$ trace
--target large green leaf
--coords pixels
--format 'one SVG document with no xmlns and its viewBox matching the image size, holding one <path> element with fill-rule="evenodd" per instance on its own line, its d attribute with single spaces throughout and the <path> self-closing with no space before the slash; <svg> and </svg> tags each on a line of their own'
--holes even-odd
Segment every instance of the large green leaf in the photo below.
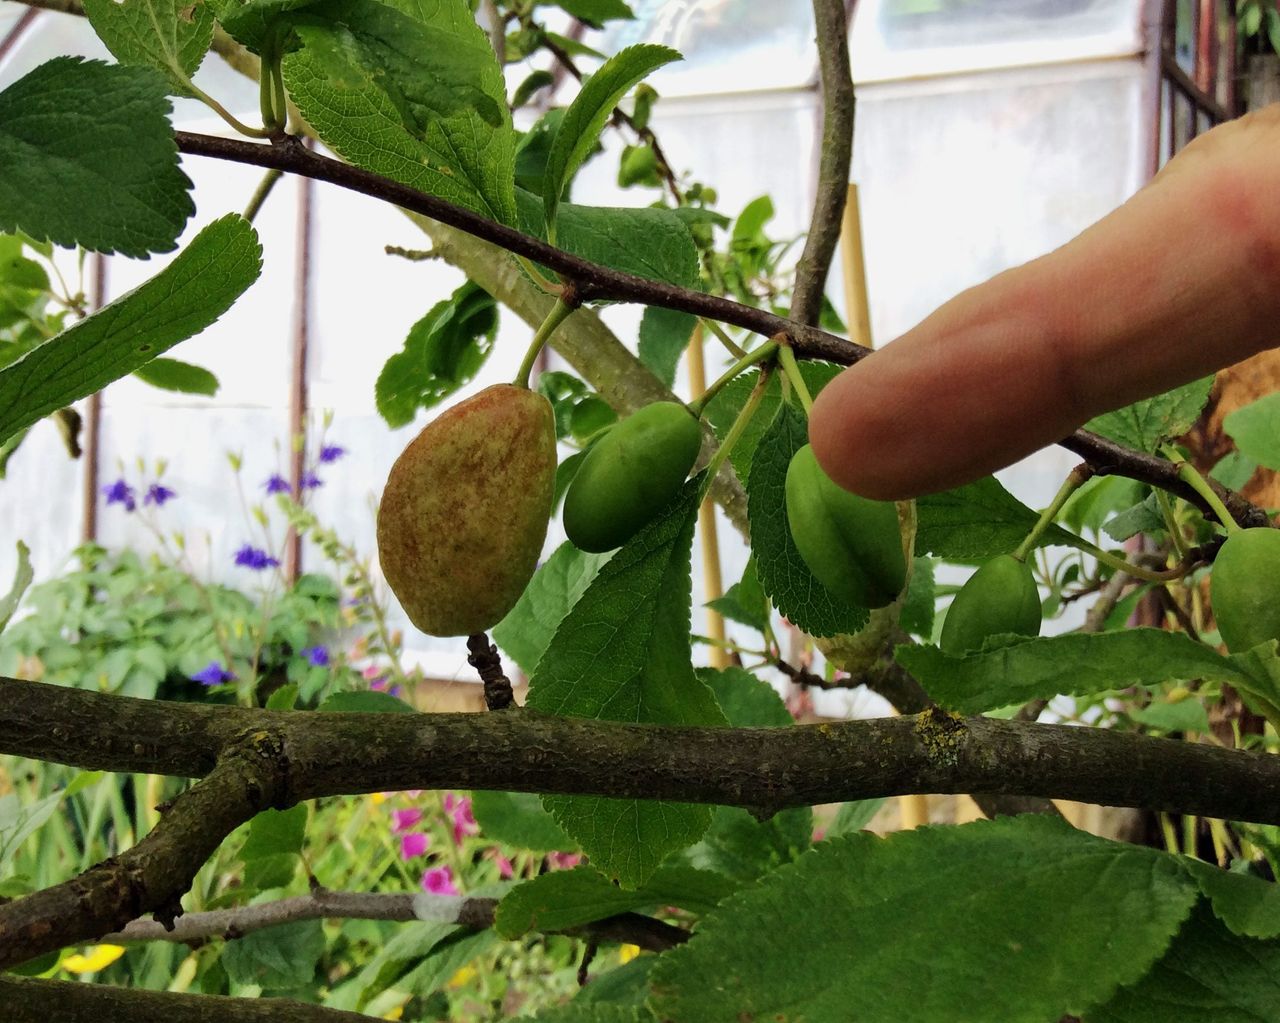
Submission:
<svg viewBox="0 0 1280 1023">
<path fill-rule="evenodd" d="M 518 885 L 503 898 L 496 911 L 494 927 L 502 938 L 515 939 L 532 930 L 561 931 L 618 914 L 648 907 L 675 906 L 701 914 L 707 912 L 737 887 L 718 874 L 677 863 L 663 866 L 638 888 L 630 890 L 620 888 L 590 866 L 548 873 Z"/>
<path fill-rule="evenodd" d="M 498 326 L 497 306 L 490 294 L 468 280 L 447 299 L 437 304 L 411 328 L 402 350 L 387 360 L 376 382 L 375 397 L 378 411 L 392 428 L 409 424 L 419 409 L 430 409 L 469 382 L 483 365 L 492 349 Z"/>
<path fill-rule="evenodd" d="M 299 23 L 295 30 L 304 47 L 284 58 L 284 74 L 293 100 L 325 143 L 352 163 L 507 224 L 514 224 L 514 134 L 506 104 L 505 82 L 488 41 L 465 0 L 444 0 L 430 5 L 401 0 L 392 7 L 370 0 L 342 0 L 307 9 L 306 15 L 327 20 Z"/>
<path fill-rule="evenodd" d="M 545 218 L 552 241 L 557 238 L 557 211 L 564 186 L 596 143 L 604 124 L 624 95 L 653 70 L 681 57 L 679 53 L 667 47 L 651 44 L 638 44 L 626 48 L 613 55 L 601 68 L 585 80 L 560 123 L 548 156 L 543 193 Z"/>
<path fill-rule="evenodd" d="M 214 14 L 205 4 L 185 0 L 84 0 L 84 10 L 95 31 L 115 57 L 123 64 L 149 66 L 165 74 L 179 93 L 187 94 L 186 81 L 199 66 L 212 41 Z"/>
<path fill-rule="evenodd" d="M 256 233 L 247 221 L 234 213 L 207 225 L 173 261 L 155 276 L 0 371 L 0 440 L 6 439 L 44 416 L 98 390 L 114 380 L 135 371 L 171 347 L 211 325 L 256 280 L 261 268 L 261 250 Z"/>
<path fill-rule="evenodd" d="M 613 19 L 630 19 L 635 17 L 629 5 L 621 0 L 555 0 L 555 4 L 573 16 L 596 27 L 600 27 L 605 21 Z"/>
<path fill-rule="evenodd" d="M 1098 416 L 1085 425 L 1085 429 L 1095 432 L 1130 447 L 1153 454 L 1164 440 L 1182 435 L 1195 423 L 1208 398 L 1213 380 L 1211 376 L 1174 389 L 1163 394 L 1136 402 L 1121 409 Z"/>
<path fill-rule="evenodd" d="M 690 634 L 691 589 L 690 554 L 701 476 L 690 481 L 668 509 L 633 538 L 606 564 L 560 625 L 531 679 L 528 706 L 541 712 L 616 721 L 700 725 L 722 725 L 725 719 L 707 687 L 695 677 L 691 661 Z M 543 803 L 599 869 L 629 888 L 643 883 L 668 854 L 691 844 L 705 832 L 711 815 L 709 807 L 667 802 L 575 796 L 547 796 Z"/>
<path fill-rule="evenodd" d="M 317 964 L 327 948 L 321 920 L 304 920 L 250 933 L 226 944 L 222 951 L 220 961 L 233 982 L 240 985 L 255 985 L 267 991 L 290 991 L 307 985 L 313 980 Z"/>
<path fill-rule="evenodd" d="M 1262 683 L 1238 660 L 1224 656 L 1184 634 L 1157 629 L 1141 628 L 1096 634 L 1070 634 L 1019 641 L 955 658 L 932 646 L 898 646 L 895 658 L 920 681 L 931 697 L 944 707 L 963 713 L 978 713 L 1034 699 L 1046 699 L 1058 695 L 1085 695 L 1136 686 L 1154 686 L 1169 681 L 1203 678 L 1257 691 Z"/>
<path fill-rule="evenodd" d="M 1135 982 L 1164 951 L 1198 895 L 1176 861 L 1152 850 L 1103 841 L 1050 819 L 1027 816 L 946 828 L 923 828 L 882 839 L 864 832 L 821 843 L 805 856 L 728 899 L 703 921 L 693 941 L 664 955 L 652 973 L 653 1006 L 659 1018 L 704 1023 L 738 1023 L 743 1020 L 859 1021 L 863 1023 L 1044 1023 L 1106 1000 L 1120 984 Z"/>
<path fill-rule="evenodd" d="M 1202 891 L 1209 899 L 1215 914 L 1230 931 L 1242 937 L 1269 939 L 1280 937 L 1280 886 L 1252 875 L 1223 870 L 1202 861 L 1187 858 L 1183 863 Z"/>
<path fill-rule="evenodd" d="M 915 547 L 917 553 L 929 553 L 942 558 L 964 561 L 982 561 L 1014 551 L 1036 523 L 1039 514 L 1021 503 L 993 477 L 989 476 L 959 488 L 922 497 L 917 500 L 918 521 Z M 1037 546 L 1069 543 L 1069 536 L 1057 526 L 1051 525 L 1040 535 Z"/>
<path fill-rule="evenodd" d="M 1139 982 L 1118 992 L 1108 1003 L 1085 1016 L 1085 1023 L 1270 1023 L 1280 1018 L 1280 941 L 1258 941 L 1235 935 L 1217 919 L 1204 903 L 1188 919 L 1166 953 Z"/>
<path fill-rule="evenodd" d="M 611 555 L 582 552 L 567 541 L 557 548 L 535 573 L 513 609 L 492 630 L 493 639 L 519 666 L 526 674 L 532 675 L 561 622 L 581 597 Z"/>
<path fill-rule="evenodd" d="M 132 256 L 171 250 L 194 208 L 188 179 L 179 168 L 177 150 L 169 120 L 170 106 L 163 77 L 152 69 L 114 65 L 72 57 L 58 57 L 39 66 L 0 93 L 0 231 L 18 228 L 37 239 L 48 239 L 58 244 Z"/>
<path fill-rule="evenodd" d="M 321 0 L 206 0 L 214 9 L 220 23 L 226 32 L 253 52 L 260 54 L 272 36 L 279 37 L 300 15 L 305 9 L 317 6 Z"/>
<path fill-rule="evenodd" d="M 1223 421 L 1223 430 L 1232 437 L 1240 451 L 1255 462 L 1273 470 L 1280 469 L 1280 393 L 1273 393 L 1228 414 Z"/>
<path fill-rule="evenodd" d="M 748 513 L 752 548 L 761 584 L 777 609 L 799 628 L 813 636 L 826 636 L 857 632 L 868 620 L 868 610 L 847 604 L 828 591 L 813 575 L 801 557 L 790 532 L 785 503 L 785 479 L 792 455 L 807 443 L 807 423 L 804 416 L 787 403 L 783 403 L 769 427 L 757 443 L 748 481 Z"/>
</svg>

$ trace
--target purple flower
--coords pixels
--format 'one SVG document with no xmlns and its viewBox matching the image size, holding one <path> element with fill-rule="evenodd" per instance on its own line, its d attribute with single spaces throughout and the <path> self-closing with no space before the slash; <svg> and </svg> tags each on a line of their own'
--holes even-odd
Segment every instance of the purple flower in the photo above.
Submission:
<svg viewBox="0 0 1280 1023">
<path fill-rule="evenodd" d="M 399 834 L 404 833 L 420 822 L 423 816 L 423 810 L 416 808 L 392 810 L 392 833 Z"/>
<path fill-rule="evenodd" d="M 479 827 L 474 818 L 470 798 L 465 796 L 459 796 L 453 793 L 445 793 L 443 800 L 443 807 L 446 813 L 451 817 L 453 836 L 455 844 L 460 845 L 464 836 L 479 833 Z"/>
<path fill-rule="evenodd" d="M 301 487 L 305 489 L 315 489 L 323 486 L 323 481 L 312 471 L 308 471 L 303 476 L 301 480 Z"/>
<path fill-rule="evenodd" d="M 312 666 L 319 667 L 328 667 L 330 663 L 330 655 L 326 648 L 322 646 L 313 646 L 302 649 L 300 653 Z"/>
<path fill-rule="evenodd" d="M 421 883 L 422 888 L 429 893 L 437 895 L 460 895 L 459 891 L 454 882 L 452 871 L 448 865 L 428 869 L 422 876 Z"/>
<path fill-rule="evenodd" d="M 129 486 L 123 478 L 119 478 L 114 482 L 102 487 L 102 492 L 106 499 L 107 504 L 123 504 L 127 513 L 136 510 L 136 502 L 134 490 Z"/>
<path fill-rule="evenodd" d="M 430 843 L 430 836 L 423 832 L 412 832 L 401 835 L 401 859 L 407 861 L 422 856 L 426 851 Z"/>
<path fill-rule="evenodd" d="M 245 567 L 258 571 L 279 566 L 280 562 L 262 549 L 246 544 L 237 550 L 234 563 L 238 566 Z"/>
<path fill-rule="evenodd" d="M 291 488 L 289 482 L 279 473 L 272 474 L 264 483 L 263 486 L 268 495 L 290 492 Z"/>
<path fill-rule="evenodd" d="M 329 464 L 337 461 L 346 454 L 346 450 L 340 446 L 336 445 L 326 445 L 321 447 L 318 458 L 318 461 L 323 464 Z"/>
<path fill-rule="evenodd" d="M 213 660 L 202 670 L 189 677 L 205 686 L 213 686 L 235 681 L 235 676 L 223 668 L 219 662 Z"/>
<path fill-rule="evenodd" d="M 168 501 L 176 497 L 176 492 L 160 483 L 157 482 L 150 485 L 143 501 L 144 505 L 149 504 L 154 504 L 158 507 L 162 506 Z"/>
</svg>

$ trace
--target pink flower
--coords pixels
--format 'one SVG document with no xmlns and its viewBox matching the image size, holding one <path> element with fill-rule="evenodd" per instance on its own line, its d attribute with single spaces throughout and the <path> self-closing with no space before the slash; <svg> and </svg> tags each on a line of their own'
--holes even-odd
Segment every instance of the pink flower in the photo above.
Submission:
<svg viewBox="0 0 1280 1023">
<path fill-rule="evenodd" d="M 550 852 L 547 857 L 549 867 L 553 870 L 567 870 L 572 869 L 581 863 L 582 858 L 581 854 L 565 852 Z"/>
<path fill-rule="evenodd" d="M 391 814 L 392 820 L 393 834 L 400 834 L 407 831 L 419 823 L 423 816 L 423 810 L 415 808 L 393 810 Z"/>
<path fill-rule="evenodd" d="M 429 893 L 437 895 L 460 895 L 459 891 L 454 883 L 452 872 L 449 866 L 445 865 L 426 870 L 422 876 L 421 883 L 422 888 Z"/>
<path fill-rule="evenodd" d="M 501 879 L 506 880 L 512 878 L 514 874 L 514 869 L 512 861 L 499 853 L 495 853 L 495 860 L 498 866 Z"/>
<path fill-rule="evenodd" d="M 812 841 L 816 843 L 824 840 L 826 836 L 826 828 L 816 828 L 812 837 Z"/>
<path fill-rule="evenodd" d="M 401 859 L 408 861 L 424 854 L 430 843 L 430 836 L 422 832 L 411 832 L 401 836 Z"/>
<path fill-rule="evenodd" d="M 445 793 L 443 799 L 443 807 L 452 819 L 453 836 L 455 844 L 460 845 L 464 836 L 478 834 L 480 829 L 473 815 L 470 797 L 457 795 L 453 793 Z"/>
</svg>

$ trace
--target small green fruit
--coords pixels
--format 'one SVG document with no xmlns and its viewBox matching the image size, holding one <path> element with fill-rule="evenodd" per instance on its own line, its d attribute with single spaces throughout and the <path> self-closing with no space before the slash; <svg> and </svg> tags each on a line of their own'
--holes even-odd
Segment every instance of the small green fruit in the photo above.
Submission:
<svg viewBox="0 0 1280 1023">
<path fill-rule="evenodd" d="M 790 529 L 799 553 L 814 575 L 828 590 L 853 604 L 871 609 L 891 604 L 905 586 L 907 566 L 902 547 L 897 508 L 893 502 L 872 501 L 844 490 L 826 475 L 809 445 L 803 446 L 791 459 L 785 483 L 786 507 Z"/>
<path fill-rule="evenodd" d="M 1256 527 L 1235 532 L 1228 537 L 1215 558 L 1210 583 L 1211 603 L 1221 637 L 1230 652 L 1244 652 L 1266 641 L 1280 638 L 1280 530 L 1268 527 Z"/>
<path fill-rule="evenodd" d="M 682 405 L 671 402 L 660 402 L 648 405 L 609 429 L 589 450 L 565 495 L 563 521 L 568 538 L 582 551 L 601 553 L 621 546 L 674 500 L 694 463 L 701 447 L 702 433 L 698 420 Z"/>
<path fill-rule="evenodd" d="M 958 656 L 980 649 L 988 636 L 1011 633 L 1035 637 L 1041 632 L 1042 606 L 1031 568 L 1011 555 L 1001 555 L 985 563 L 974 573 L 957 594 L 946 616 L 940 638 L 940 649 L 949 655 Z"/>
<path fill-rule="evenodd" d="M 504 384 L 492 386 L 451 408 L 429 424 L 404 450 L 390 471 L 378 512 L 377 537 L 380 562 L 387 582 L 415 626 L 425 633 L 438 636 L 472 635 L 490 629 L 512 609 L 535 570 L 550 517 L 557 461 L 554 416 L 547 398 L 521 387 Z"/>
</svg>

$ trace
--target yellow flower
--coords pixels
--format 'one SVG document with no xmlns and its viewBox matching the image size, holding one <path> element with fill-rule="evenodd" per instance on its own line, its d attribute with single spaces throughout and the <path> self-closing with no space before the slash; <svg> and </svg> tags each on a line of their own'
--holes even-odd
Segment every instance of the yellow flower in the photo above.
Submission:
<svg viewBox="0 0 1280 1023">
<path fill-rule="evenodd" d="M 403 1015 L 403 1005 L 399 1005 L 382 1016 L 381 1018 L 385 1020 L 400 1020 Z"/>
<path fill-rule="evenodd" d="M 377 792 L 370 794 L 370 799 L 374 806 L 382 804 L 387 798 L 386 794 L 382 792 Z"/>
<path fill-rule="evenodd" d="M 120 958 L 126 950 L 123 946 L 103 944 L 90 947 L 84 955 L 77 954 L 68 957 L 61 962 L 61 967 L 67 971 L 76 974 L 95 973 L 102 970 Z"/>
<path fill-rule="evenodd" d="M 641 950 L 638 945 L 632 944 L 622 944 L 619 950 L 619 957 L 620 963 L 625 964 L 638 956 Z"/>
<path fill-rule="evenodd" d="M 456 989 L 464 986 L 477 976 L 477 971 L 471 965 L 466 965 L 459 969 L 449 980 L 446 986 L 452 989 Z"/>
</svg>

